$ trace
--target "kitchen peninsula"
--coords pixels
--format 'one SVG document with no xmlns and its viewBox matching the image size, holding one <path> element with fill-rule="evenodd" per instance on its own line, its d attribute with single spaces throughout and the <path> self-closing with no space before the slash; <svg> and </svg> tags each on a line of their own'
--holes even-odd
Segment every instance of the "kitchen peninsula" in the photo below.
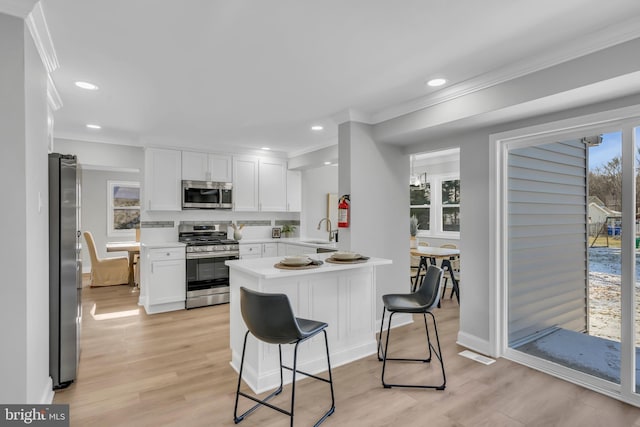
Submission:
<svg viewBox="0 0 640 427">
<path fill-rule="evenodd" d="M 391 264 L 391 259 L 371 258 L 365 262 L 338 264 L 327 262 L 315 268 L 293 270 L 274 267 L 283 257 L 269 257 L 243 260 L 227 261 L 230 272 L 230 344 L 232 352 L 231 363 L 234 369 L 239 370 L 244 336 L 247 330 L 242 318 L 240 308 L 240 286 L 266 293 L 283 293 L 288 296 L 296 316 L 325 322 L 329 324 L 327 330 L 332 368 L 376 353 L 376 328 L 375 324 L 376 270 L 378 266 Z M 254 392 L 261 393 L 279 385 L 278 347 L 261 342 L 250 336 L 248 340 L 243 376 L 245 381 Z M 323 339 L 315 338 L 300 345 L 299 369 L 311 373 L 326 371 L 327 365 Z M 292 360 L 293 346 L 283 345 L 283 359 L 285 364 Z M 312 259 L 326 260 L 332 254 L 311 254 Z M 291 382 L 290 373 L 285 370 L 285 382 Z"/>
</svg>

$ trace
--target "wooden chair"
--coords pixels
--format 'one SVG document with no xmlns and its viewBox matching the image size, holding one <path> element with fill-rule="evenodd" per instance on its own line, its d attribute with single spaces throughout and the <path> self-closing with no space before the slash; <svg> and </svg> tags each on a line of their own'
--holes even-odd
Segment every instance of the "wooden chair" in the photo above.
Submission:
<svg viewBox="0 0 640 427">
<path fill-rule="evenodd" d="M 459 284 L 460 280 L 460 260 L 459 255 L 455 257 L 450 257 L 450 261 L 455 279 Z M 440 246 L 442 248 L 457 249 L 457 246 L 454 244 L 444 244 Z M 443 297 L 446 292 L 446 288 L 448 277 L 445 273 L 444 278 L 443 293 Z M 454 289 L 452 287 L 450 294 L 450 299 L 452 298 L 454 293 Z"/>
<path fill-rule="evenodd" d="M 416 280 L 416 276 L 418 273 L 418 269 L 420 261 L 420 257 L 411 255 L 410 258 L 410 284 L 412 287 Z M 429 242 L 419 242 L 417 246 L 425 246 L 423 247 L 429 246 Z M 420 272 L 420 278 L 424 280 L 425 271 Z"/>
<path fill-rule="evenodd" d="M 86 231 L 82 234 L 84 234 L 91 260 L 91 287 L 109 286 L 125 284 L 128 284 L 129 270 L 128 257 L 102 258 L 98 257 L 94 240 L 90 232 Z"/>
</svg>

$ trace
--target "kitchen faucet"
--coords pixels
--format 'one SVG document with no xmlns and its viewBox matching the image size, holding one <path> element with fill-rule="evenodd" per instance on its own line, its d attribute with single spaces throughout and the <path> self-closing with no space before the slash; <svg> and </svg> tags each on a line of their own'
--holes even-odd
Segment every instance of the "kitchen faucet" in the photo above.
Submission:
<svg viewBox="0 0 640 427">
<path fill-rule="evenodd" d="M 326 220 L 328 224 L 329 232 L 329 240 L 331 243 L 334 239 L 334 236 L 336 232 L 337 234 L 337 230 L 332 230 L 332 227 L 330 219 L 327 217 L 323 217 L 319 222 L 317 228 L 317 230 L 320 230 L 322 222 Z"/>
</svg>

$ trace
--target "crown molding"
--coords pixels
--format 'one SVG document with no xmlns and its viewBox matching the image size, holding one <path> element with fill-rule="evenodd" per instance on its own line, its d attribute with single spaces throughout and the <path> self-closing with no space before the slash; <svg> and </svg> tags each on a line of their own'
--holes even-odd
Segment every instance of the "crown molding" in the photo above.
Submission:
<svg viewBox="0 0 640 427">
<path fill-rule="evenodd" d="M 474 93 L 493 86 L 557 65 L 640 37 L 640 27 L 637 23 L 637 17 L 627 20 L 594 32 L 568 43 L 563 44 L 542 54 L 492 71 L 440 90 L 432 94 L 414 99 L 410 101 L 396 105 L 371 115 L 372 123 L 380 123 L 407 114 Z"/>
<path fill-rule="evenodd" d="M 15 16 L 20 18 L 25 19 L 32 10 L 34 6 L 37 2 L 37 0 L 0 0 L 0 12 L 8 15 Z"/>
<path fill-rule="evenodd" d="M 47 100 L 50 107 L 53 111 L 57 111 L 59 109 L 63 106 L 62 100 L 52 79 L 51 74 L 47 74 Z"/>
<path fill-rule="evenodd" d="M 367 124 L 373 124 L 372 117 L 368 114 L 358 110 L 352 109 L 345 109 L 331 116 L 332 119 L 337 125 L 348 122 L 359 122 Z"/>
<path fill-rule="evenodd" d="M 48 73 L 51 73 L 59 67 L 58 61 L 53 42 L 50 34 L 41 3 L 37 3 L 33 9 L 28 15 L 25 21 L 33 39 L 37 50 Z"/>
<path fill-rule="evenodd" d="M 326 148 L 338 145 L 338 138 L 334 137 L 327 140 L 325 142 L 308 147 L 303 148 L 298 150 L 294 150 L 287 153 L 287 156 L 289 159 L 306 154 L 322 150 Z"/>
</svg>

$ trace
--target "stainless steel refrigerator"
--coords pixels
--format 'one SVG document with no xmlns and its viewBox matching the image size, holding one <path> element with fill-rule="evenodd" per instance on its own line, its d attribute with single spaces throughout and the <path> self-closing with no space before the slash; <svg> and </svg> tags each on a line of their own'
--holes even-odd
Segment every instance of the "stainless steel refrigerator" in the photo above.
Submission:
<svg viewBox="0 0 640 427">
<path fill-rule="evenodd" d="M 76 156 L 51 153 L 49 157 L 49 257 L 50 345 L 49 366 L 54 389 L 66 387 L 76 379 L 80 348 L 82 274 L 80 252 L 80 205 L 78 172 Z"/>
</svg>

